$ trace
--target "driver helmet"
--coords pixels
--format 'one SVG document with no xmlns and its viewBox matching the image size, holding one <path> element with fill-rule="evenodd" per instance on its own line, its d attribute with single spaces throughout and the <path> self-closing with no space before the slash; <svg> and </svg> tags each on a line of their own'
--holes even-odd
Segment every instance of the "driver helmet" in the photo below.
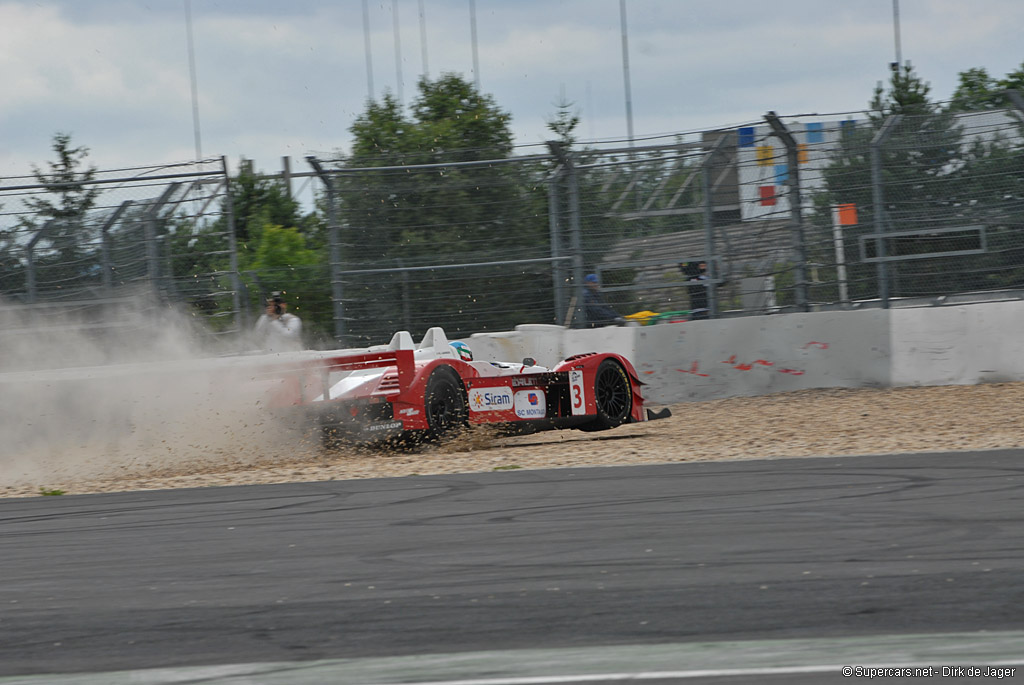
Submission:
<svg viewBox="0 0 1024 685">
<path fill-rule="evenodd" d="M 473 354 L 469 346 L 464 341 L 453 341 L 449 344 L 456 352 L 459 358 L 464 361 L 473 361 Z"/>
</svg>

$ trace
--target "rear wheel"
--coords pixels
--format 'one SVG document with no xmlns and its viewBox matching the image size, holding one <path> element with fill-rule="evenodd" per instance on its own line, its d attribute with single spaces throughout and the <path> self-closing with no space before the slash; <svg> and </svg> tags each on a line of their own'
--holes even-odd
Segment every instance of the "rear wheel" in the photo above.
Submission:
<svg viewBox="0 0 1024 685">
<path fill-rule="evenodd" d="M 432 440 L 441 440 L 459 432 L 467 425 L 468 419 L 467 400 L 457 373 L 448 367 L 443 366 L 436 369 L 428 380 L 424 400 L 426 418 L 429 426 L 427 437 Z"/>
<path fill-rule="evenodd" d="M 623 366 L 613 359 L 605 359 L 599 366 L 595 375 L 594 391 L 597 413 L 597 417 L 591 422 L 582 426 L 582 430 L 603 430 L 616 427 L 626 422 L 632 413 L 632 384 Z"/>
</svg>

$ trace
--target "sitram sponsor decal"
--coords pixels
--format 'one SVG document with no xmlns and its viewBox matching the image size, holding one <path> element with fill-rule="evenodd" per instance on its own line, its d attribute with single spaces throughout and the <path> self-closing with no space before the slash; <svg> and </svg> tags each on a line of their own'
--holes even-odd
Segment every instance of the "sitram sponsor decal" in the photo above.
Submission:
<svg viewBox="0 0 1024 685">
<path fill-rule="evenodd" d="M 476 388 L 470 389 L 468 397 L 471 411 L 490 411 L 507 410 L 512 409 L 514 405 L 513 394 L 511 389 L 507 387 L 492 387 L 478 389 Z"/>
<path fill-rule="evenodd" d="M 539 389 L 523 390 L 515 392 L 514 399 L 514 407 L 516 416 L 520 418 L 529 419 L 544 418 L 546 415 L 546 404 L 544 391 Z"/>
</svg>

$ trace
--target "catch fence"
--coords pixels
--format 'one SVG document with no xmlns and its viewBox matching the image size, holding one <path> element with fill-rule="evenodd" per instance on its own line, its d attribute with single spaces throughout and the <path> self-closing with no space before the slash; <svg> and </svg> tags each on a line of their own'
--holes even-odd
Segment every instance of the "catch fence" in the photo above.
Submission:
<svg viewBox="0 0 1024 685">
<path fill-rule="evenodd" d="M 0 188 L 0 290 L 5 306 L 17 310 L 19 321 L 29 328 L 75 322 L 78 326 L 113 327 L 142 327 L 169 302 L 178 303 L 208 324 L 201 329 L 221 335 L 240 331 L 239 312 L 243 305 L 224 159 L 112 170 L 76 169 L 66 162 L 29 177 L 5 179 Z"/>
<path fill-rule="evenodd" d="M 265 291 L 284 289 L 319 346 L 377 344 L 401 328 L 421 335 L 429 326 L 444 326 L 452 337 L 534 323 L 586 326 L 584 275 L 598 274 L 603 295 L 619 313 L 650 322 L 687 319 L 698 300 L 705 300 L 711 317 L 819 310 L 949 303 L 1024 296 L 1024 118 L 1019 97 L 1016 109 L 957 114 L 940 111 L 920 116 L 766 116 L 750 125 L 654 140 L 626 147 L 580 146 L 553 142 L 512 157 L 484 150 L 437 157 L 432 164 L 403 165 L 398 158 L 356 168 L 343 158 L 307 158 L 309 173 L 320 189 L 313 213 L 325 233 L 311 260 L 239 270 L 232 202 L 224 162 L 108 171 L 72 186 L 5 182 L 0 191 L 4 232 L 0 234 L 0 288 L 4 298 L 35 309 L 115 299 L 130 287 L 143 287 L 161 302 L 180 303 L 222 334 L 249 329 Z M 43 212 L 35 200 L 93 190 L 97 196 L 89 211 L 61 218 L 60 203 Z M 692 281 L 692 264 L 706 263 L 706 279 Z"/>
<path fill-rule="evenodd" d="M 506 329 L 525 323 L 585 324 L 583 275 L 597 273 L 603 294 L 619 313 L 647 321 L 687 319 L 700 289 L 713 317 L 844 308 L 903 306 L 1021 296 L 1024 285 L 1024 128 L 1019 110 L 974 113 L 877 118 L 781 117 L 770 111 L 762 123 L 676 139 L 671 142 L 610 149 L 575 149 L 555 143 L 530 156 L 412 166 L 346 168 L 343 160 L 310 160 L 327 189 L 334 254 L 331 258 L 334 330 L 339 338 L 379 341 L 398 328 L 420 331 L 442 324 L 457 334 Z M 687 264 L 707 263 L 707 279 L 693 281 Z"/>
</svg>

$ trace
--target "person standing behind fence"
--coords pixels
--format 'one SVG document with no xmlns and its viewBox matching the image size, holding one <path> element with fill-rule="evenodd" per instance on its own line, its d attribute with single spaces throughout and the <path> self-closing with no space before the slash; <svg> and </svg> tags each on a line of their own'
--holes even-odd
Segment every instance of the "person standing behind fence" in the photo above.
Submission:
<svg viewBox="0 0 1024 685">
<path fill-rule="evenodd" d="M 607 303 L 601 294 L 599 280 L 597 274 L 589 274 L 584 279 L 584 306 L 587 326 L 593 328 L 601 326 L 619 325 L 624 323 L 624 319 L 613 309 Z"/>
<path fill-rule="evenodd" d="M 687 288 L 690 301 L 690 320 L 709 319 L 707 280 L 708 280 L 706 261 L 686 262 L 679 265 L 689 284 Z"/>
<path fill-rule="evenodd" d="M 266 302 L 265 313 L 259 317 L 254 328 L 254 332 L 261 348 L 269 352 L 282 352 L 302 349 L 302 320 L 297 316 L 287 312 L 288 303 L 284 301 L 281 292 L 273 292 Z"/>
</svg>

